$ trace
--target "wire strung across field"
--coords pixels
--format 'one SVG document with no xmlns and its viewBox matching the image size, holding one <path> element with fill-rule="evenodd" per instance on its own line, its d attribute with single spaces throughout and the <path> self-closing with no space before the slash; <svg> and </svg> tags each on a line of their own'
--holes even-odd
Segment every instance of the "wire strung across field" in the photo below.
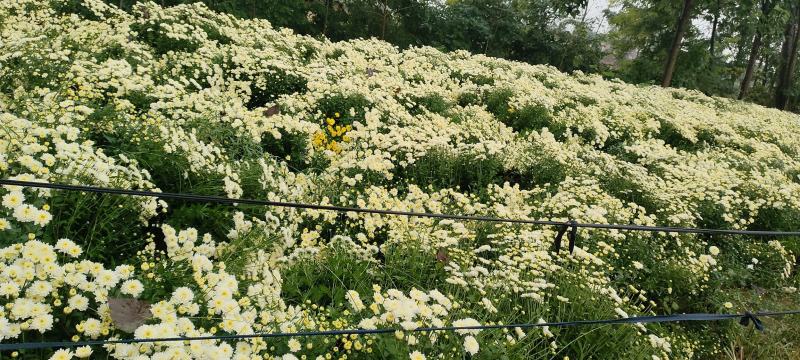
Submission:
<svg viewBox="0 0 800 360">
<path fill-rule="evenodd" d="M 485 216 L 462 215 L 377 209 L 300 203 L 251 199 L 238 199 L 216 196 L 134 190 L 89 186 L 36 182 L 2 179 L 0 185 L 42 188 L 95 193 L 125 195 L 184 200 L 209 203 L 258 205 L 304 209 L 362 213 L 416 217 L 439 218 L 457 220 L 467 220 L 552 226 L 617 230 L 676 233 L 687 233 L 717 235 L 738 235 L 779 237 L 800 236 L 800 231 L 775 231 L 716 229 L 680 227 L 651 226 L 628 224 L 611 224 L 568 222 L 546 220 L 516 219 Z"/>
<path fill-rule="evenodd" d="M 574 246 L 575 232 L 577 228 L 609 229 L 654 232 L 707 234 L 743 235 L 780 237 L 800 236 L 800 232 L 736 230 L 674 227 L 614 224 L 580 223 L 573 221 L 564 222 L 544 220 L 516 219 L 492 217 L 388 210 L 250 199 L 236 199 L 224 197 L 176 193 L 168 193 L 89 186 L 47 183 L 4 179 L 0 179 L 0 185 L 28 187 L 107 194 L 138 196 L 226 204 L 244 204 L 331 211 L 434 218 L 556 226 L 560 227 L 556 240 L 556 251 L 560 248 L 561 239 L 569 227 L 570 252 Z M 789 311 L 734 314 L 688 314 L 645 316 L 616 319 L 594 320 L 584 320 L 564 322 L 466 326 L 434 327 L 423 327 L 404 331 L 419 332 L 527 328 L 550 326 L 555 327 L 569 327 L 580 326 L 695 321 L 720 321 L 740 318 L 741 325 L 748 325 L 751 321 L 758 330 L 764 330 L 759 317 L 775 317 L 800 314 L 800 310 Z M 45 342 L 12 343 L 0 344 L 0 351 L 31 349 L 61 348 L 123 344 L 186 341 L 293 337 L 385 334 L 404 330 L 399 329 L 385 328 L 383 329 L 363 329 L 249 334 L 143 339 L 133 339 Z"/>
<path fill-rule="evenodd" d="M 498 325 L 451 326 L 447 327 L 423 327 L 407 330 L 390 328 L 376 329 L 359 329 L 295 332 L 240 334 L 189 337 L 150 338 L 105 340 L 42 342 L 8 343 L 0 345 L 0 351 L 65 348 L 71 348 L 85 346 L 99 346 L 120 344 L 156 343 L 186 341 L 241 340 L 257 338 L 276 338 L 351 335 L 373 335 L 393 333 L 397 331 L 416 332 L 463 331 L 479 330 L 548 327 L 574 327 L 579 326 L 635 324 L 695 321 L 719 321 L 739 319 L 740 324 L 747 326 L 752 322 L 755 328 L 762 331 L 763 327 L 759 317 L 779 317 L 800 314 L 800 309 L 790 311 L 731 314 L 711 314 L 703 313 L 668 315 L 646 316 L 598 320 L 588 320 L 542 323 L 530 323 Z"/>
</svg>

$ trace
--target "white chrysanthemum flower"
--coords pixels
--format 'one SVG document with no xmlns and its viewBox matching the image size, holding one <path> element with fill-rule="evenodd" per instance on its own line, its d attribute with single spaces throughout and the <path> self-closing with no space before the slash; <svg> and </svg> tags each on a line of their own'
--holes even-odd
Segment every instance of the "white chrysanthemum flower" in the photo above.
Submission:
<svg viewBox="0 0 800 360">
<path fill-rule="evenodd" d="M 113 271 L 104 269 L 100 271 L 97 275 L 95 280 L 98 285 L 108 288 L 115 286 L 119 280 L 119 276 Z M 128 292 L 123 291 L 124 294 Z"/>
<path fill-rule="evenodd" d="M 57 241 L 55 246 L 53 247 L 57 250 L 65 254 L 68 254 L 69 250 L 72 248 L 77 246 L 74 242 L 68 239 L 64 238 L 62 238 Z"/>
<path fill-rule="evenodd" d="M 465 351 L 469 353 L 470 355 L 474 355 L 478 353 L 479 349 L 479 345 L 475 337 L 471 336 L 466 336 L 464 340 L 464 347 Z"/>
<path fill-rule="evenodd" d="M 351 307 L 354 311 L 359 312 L 365 309 L 365 307 L 357 291 L 352 290 L 348 290 L 346 294 L 346 297 Z"/>
<path fill-rule="evenodd" d="M 299 341 L 295 339 L 290 339 L 287 344 L 290 352 L 296 352 L 300 351 L 301 347 L 301 345 Z"/>
<path fill-rule="evenodd" d="M 714 246 L 710 246 L 709 248 L 709 252 L 712 256 L 716 256 L 719 255 L 720 251 L 718 247 Z"/>
<path fill-rule="evenodd" d="M 64 349 L 60 349 L 60 350 L 55 351 L 51 357 L 50 356 L 49 360 L 68 360 L 73 358 L 73 353 L 69 351 Z"/>
<path fill-rule="evenodd" d="M 34 281 L 28 288 L 26 292 L 29 297 L 44 297 L 50 294 L 53 289 L 53 285 L 46 281 Z"/>
<path fill-rule="evenodd" d="M 88 346 L 83 346 L 75 349 L 75 356 L 79 358 L 86 358 L 90 357 L 93 352 L 93 350 Z"/>
<path fill-rule="evenodd" d="M 171 301 L 176 304 L 187 304 L 191 302 L 194 298 L 194 294 L 190 288 L 186 287 L 179 287 L 173 291 L 172 298 L 171 296 Z"/>
<path fill-rule="evenodd" d="M 0 297 L 11 298 L 19 296 L 20 288 L 16 283 L 12 282 L 4 282 L 0 284 Z"/>
<path fill-rule="evenodd" d="M 92 318 L 88 318 L 84 323 L 84 334 L 88 336 L 93 339 L 94 339 L 101 335 L 103 328 L 102 324 L 99 320 Z"/>
<path fill-rule="evenodd" d="M 9 209 L 14 209 L 22 205 L 25 200 L 24 194 L 20 191 L 12 191 L 2 196 L 2 205 Z"/>
<path fill-rule="evenodd" d="M 78 294 L 78 295 L 71 296 L 68 300 L 68 304 L 72 309 L 80 311 L 86 311 L 89 305 L 89 299 L 83 296 Z"/>
<path fill-rule="evenodd" d="M 541 326 L 542 331 L 544 336 L 548 338 L 550 338 L 554 337 L 554 334 L 549 330 L 549 326 Z M 543 324 L 547 322 L 544 319 L 540 318 L 539 320 L 538 318 L 537 324 Z"/>
<path fill-rule="evenodd" d="M 35 214 L 34 216 L 33 223 L 42 227 L 46 226 L 52 219 L 52 215 L 47 211 L 43 210 L 38 210 Z"/>
<path fill-rule="evenodd" d="M 629 316 L 627 312 L 626 312 L 622 309 L 618 307 L 613 310 L 621 317 L 624 318 L 628 318 Z"/>
<path fill-rule="evenodd" d="M 36 218 L 37 213 L 38 215 L 38 210 L 34 207 L 28 204 L 24 204 L 14 208 L 13 213 L 14 218 L 21 222 L 33 222 Z"/>
<path fill-rule="evenodd" d="M 54 320 L 52 315 L 48 314 L 45 314 L 34 317 L 31 321 L 30 328 L 39 331 L 40 333 L 44 333 L 47 331 L 52 329 L 53 324 Z"/>
<path fill-rule="evenodd" d="M 129 295 L 135 298 L 139 297 L 144 290 L 143 284 L 139 280 L 133 279 L 131 280 L 127 280 L 122 283 L 120 291 L 124 294 Z"/>
<path fill-rule="evenodd" d="M 409 356 L 410 360 L 426 360 L 426 356 L 420 352 L 418 351 L 413 351 L 413 352 L 409 354 Z"/>
<path fill-rule="evenodd" d="M 455 327 L 475 327 L 481 325 L 477 320 L 470 318 L 467 318 L 453 321 L 452 325 Z M 469 334 L 476 335 L 482 330 L 478 329 L 458 329 L 455 330 L 458 334 L 465 335 Z"/>
</svg>

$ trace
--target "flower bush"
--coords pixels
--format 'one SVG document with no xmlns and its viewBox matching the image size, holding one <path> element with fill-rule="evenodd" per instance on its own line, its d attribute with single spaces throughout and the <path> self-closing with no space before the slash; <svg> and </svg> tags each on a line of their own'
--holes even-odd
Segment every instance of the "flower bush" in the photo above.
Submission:
<svg viewBox="0 0 800 360">
<path fill-rule="evenodd" d="M 797 231 L 800 212 L 800 118 L 792 114 L 684 90 L 634 85 L 462 52 L 444 53 L 431 48 L 396 49 L 378 40 L 329 41 L 296 35 L 258 19 L 246 20 L 212 12 L 200 4 L 163 8 L 154 3 L 139 4 L 130 14 L 97 0 L 17 0 L 0 3 L 0 168 L 1 178 L 383 209 L 580 222 Z M 1 356 L 60 359 L 102 357 L 119 359 L 548 358 L 703 359 L 720 356 L 743 330 L 724 324 L 685 324 L 435 332 L 413 332 L 419 327 L 550 322 L 689 312 L 732 312 L 755 306 L 733 296 L 754 291 L 781 295 L 782 302 L 798 307 L 797 238 L 772 239 L 580 229 L 575 253 L 551 251 L 557 229 L 549 227 L 237 205 L 231 206 L 4 186 L 0 192 L 0 342 L 177 337 L 349 329 L 393 328 L 393 334 L 120 344 L 48 351 L 19 350 Z"/>
</svg>

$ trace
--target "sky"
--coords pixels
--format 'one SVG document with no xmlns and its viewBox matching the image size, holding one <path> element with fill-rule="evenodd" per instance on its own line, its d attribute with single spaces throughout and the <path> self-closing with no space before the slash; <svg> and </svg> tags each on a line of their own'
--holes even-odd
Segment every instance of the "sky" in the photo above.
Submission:
<svg viewBox="0 0 800 360">
<path fill-rule="evenodd" d="M 589 0 L 587 7 L 587 20 L 593 20 L 597 22 L 598 26 L 596 31 L 603 33 L 607 32 L 609 28 L 607 20 L 602 12 L 609 7 L 609 0 Z M 698 17 L 693 20 L 693 25 L 699 29 L 700 29 L 701 33 L 708 35 L 711 33 L 711 24 L 707 21 Z"/>
<path fill-rule="evenodd" d="M 603 13 L 603 12 L 608 6 L 608 0 L 589 0 L 587 8 L 587 20 L 593 20 L 597 21 L 598 25 L 597 31 L 604 33 L 608 31 L 608 24 Z"/>
</svg>

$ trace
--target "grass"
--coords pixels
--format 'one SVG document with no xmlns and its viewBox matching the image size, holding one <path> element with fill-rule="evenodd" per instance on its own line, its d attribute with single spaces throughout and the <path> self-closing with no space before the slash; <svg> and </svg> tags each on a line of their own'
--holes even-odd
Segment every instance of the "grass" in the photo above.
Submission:
<svg viewBox="0 0 800 360">
<path fill-rule="evenodd" d="M 734 325 L 733 336 L 723 345 L 723 354 L 719 359 L 730 360 L 771 359 L 800 359 L 800 315 L 790 315 L 781 318 L 775 317 L 764 317 L 760 318 L 764 326 L 764 332 L 756 331 L 753 326 L 745 327 Z M 794 310 L 800 298 L 797 293 L 789 294 L 776 291 L 750 290 L 732 289 L 728 292 L 735 300 L 734 308 L 757 309 L 768 311 Z"/>
</svg>

